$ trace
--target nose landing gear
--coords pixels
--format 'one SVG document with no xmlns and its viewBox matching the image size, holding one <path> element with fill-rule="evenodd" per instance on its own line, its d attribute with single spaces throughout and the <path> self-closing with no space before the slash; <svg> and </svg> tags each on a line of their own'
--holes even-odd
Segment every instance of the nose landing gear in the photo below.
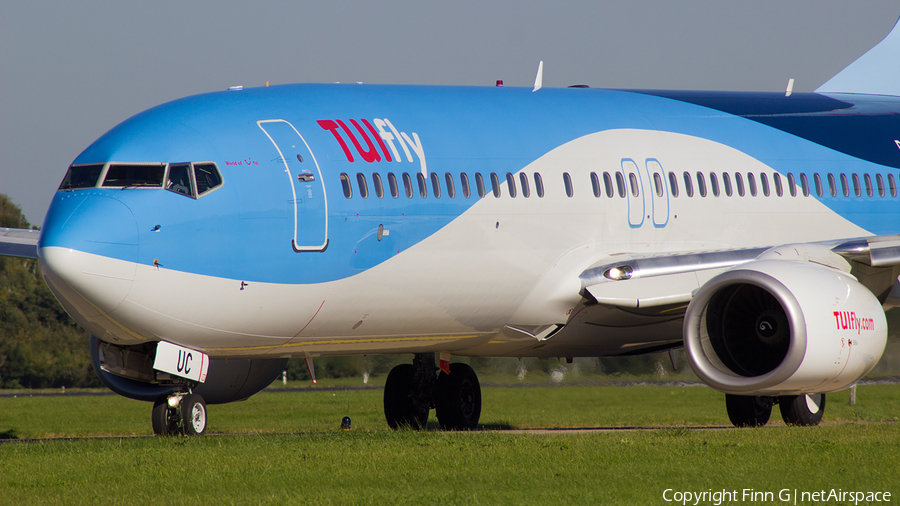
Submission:
<svg viewBox="0 0 900 506">
<path fill-rule="evenodd" d="M 179 393 L 160 398 L 154 404 L 151 416 L 154 434 L 165 436 L 182 434 L 187 435 L 201 435 L 206 431 L 207 423 L 207 414 L 205 402 L 200 395 L 189 393 Z"/>
</svg>

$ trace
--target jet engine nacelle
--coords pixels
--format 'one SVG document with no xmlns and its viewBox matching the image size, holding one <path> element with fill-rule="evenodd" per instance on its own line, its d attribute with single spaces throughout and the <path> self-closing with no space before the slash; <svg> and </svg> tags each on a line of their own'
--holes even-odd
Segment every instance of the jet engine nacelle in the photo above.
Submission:
<svg viewBox="0 0 900 506">
<path fill-rule="evenodd" d="M 102 383 L 117 394 L 133 399 L 153 402 L 174 392 L 177 385 L 170 382 L 158 381 L 158 376 L 152 368 L 153 361 L 151 352 L 156 343 L 133 346 L 121 346 L 103 342 L 92 335 L 90 339 L 90 352 L 93 366 Z M 286 368 L 287 358 L 269 359 L 211 359 L 205 382 L 192 387 L 192 392 L 201 396 L 207 404 L 219 404 L 244 400 L 271 384 Z"/>
<path fill-rule="evenodd" d="M 776 260 L 758 260 L 741 265 L 710 280 L 697 291 L 686 311 L 683 330 L 686 353 L 696 374 L 713 388 L 726 393 L 744 395 L 787 395 L 831 392 L 846 388 L 868 373 L 880 358 L 886 345 L 887 323 L 881 304 L 871 292 L 850 275 L 841 271 L 805 262 Z"/>
</svg>

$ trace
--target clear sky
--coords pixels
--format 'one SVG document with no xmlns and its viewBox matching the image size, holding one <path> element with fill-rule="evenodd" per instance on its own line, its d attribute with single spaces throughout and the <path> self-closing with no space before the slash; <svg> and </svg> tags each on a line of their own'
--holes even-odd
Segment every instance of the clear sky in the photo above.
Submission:
<svg viewBox="0 0 900 506">
<path fill-rule="evenodd" d="M 293 82 L 361 82 L 376 83 L 489 85 L 502 78 L 508 86 L 532 86 L 539 60 L 544 60 L 544 87 L 587 84 L 593 87 L 780 91 L 795 77 L 795 91 L 812 91 L 885 37 L 900 15 L 897 0 L 841 0 L 596 0 L 566 1 L 514 0 L 435 2 L 412 0 L 381 2 L 369 0 L 292 1 L 166 0 L 135 2 L 104 0 L 57 1 L 35 0 L 0 0 L 0 190 L 21 206 L 31 224 L 41 224 L 53 194 L 71 161 L 96 138 L 131 115 L 169 100 L 237 85 L 252 86 Z"/>
</svg>

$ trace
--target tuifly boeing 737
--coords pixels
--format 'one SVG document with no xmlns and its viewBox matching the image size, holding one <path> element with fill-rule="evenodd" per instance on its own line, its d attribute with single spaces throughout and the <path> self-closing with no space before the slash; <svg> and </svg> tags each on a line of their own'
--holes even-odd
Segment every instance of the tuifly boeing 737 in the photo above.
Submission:
<svg viewBox="0 0 900 506">
<path fill-rule="evenodd" d="M 118 394 L 152 403 L 151 418 L 155 434 L 203 434 L 207 425 L 206 405 L 245 399 L 273 382 L 291 357 L 412 353 L 413 362 L 395 367 L 385 381 L 384 412 L 390 427 L 424 426 L 432 408 L 444 429 L 476 428 L 482 408 L 479 381 L 472 368 L 449 357 L 588 357 L 634 355 L 683 348 L 697 377 L 726 396 L 727 413 L 735 426 L 765 425 L 776 403 L 788 425 L 814 425 L 822 419 L 826 394 L 852 386 L 878 363 L 887 342 L 886 310 L 900 303 L 900 28 L 895 27 L 886 39 L 813 93 L 663 91 L 541 87 L 540 72 L 534 88 L 307 84 L 232 89 L 180 99 L 142 112 L 115 127 L 84 150 L 72 163 L 50 205 L 40 233 L 0 230 L 2 253 L 37 258 L 46 282 L 70 315 L 90 332 L 91 361 L 103 383 Z"/>
</svg>

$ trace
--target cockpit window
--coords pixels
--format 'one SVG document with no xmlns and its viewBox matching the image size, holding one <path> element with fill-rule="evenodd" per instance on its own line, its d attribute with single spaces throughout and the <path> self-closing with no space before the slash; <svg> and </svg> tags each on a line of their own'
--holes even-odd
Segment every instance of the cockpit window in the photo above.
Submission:
<svg viewBox="0 0 900 506">
<path fill-rule="evenodd" d="M 208 162 L 201 163 L 174 163 L 169 165 L 165 186 L 167 190 L 193 198 L 203 195 L 222 185 L 222 178 L 215 164 Z"/>
<path fill-rule="evenodd" d="M 197 191 L 198 196 L 201 196 L 210 191 L 216 188 L 222 184 L 222 178 L 215 164 L 209 163 L 195 163 L 194 168 Z"/>
<path fill-rule="evenodd" d="M 179 163 L 163 164 L 109 163 L 105 171 L 106 164 L 91 164 L 70 166 L 59 188 L 60 191 L 77 189 L 96 188 L 102 176 L 102 187 L 111 188 L 162 188 L 192 198 L 197 198 L 214 190 L 223 185 L 223 178 L 214 162 L 183 162 Z"/>
<path fill-rule="evenodd" d="M 95 187 L 99 178 L 103 168 L 103 164 L 70 166 L 58 190 L 67 190 L 89 188 Z"/>
<path fill-rule="evenodd" d="M 160 164 L 142 165 L 111 164 L 108 169 L 102 187 L 163 187 L 163 177 L 165 173 L 165 165 Z"/>
<path fill-rule="evenodd" d="M 193 186 L 191 182 L 191 164 L 170 164 L 165 186 L 167 190 L 187 196 L 194 197 Z"/>
</svg>

